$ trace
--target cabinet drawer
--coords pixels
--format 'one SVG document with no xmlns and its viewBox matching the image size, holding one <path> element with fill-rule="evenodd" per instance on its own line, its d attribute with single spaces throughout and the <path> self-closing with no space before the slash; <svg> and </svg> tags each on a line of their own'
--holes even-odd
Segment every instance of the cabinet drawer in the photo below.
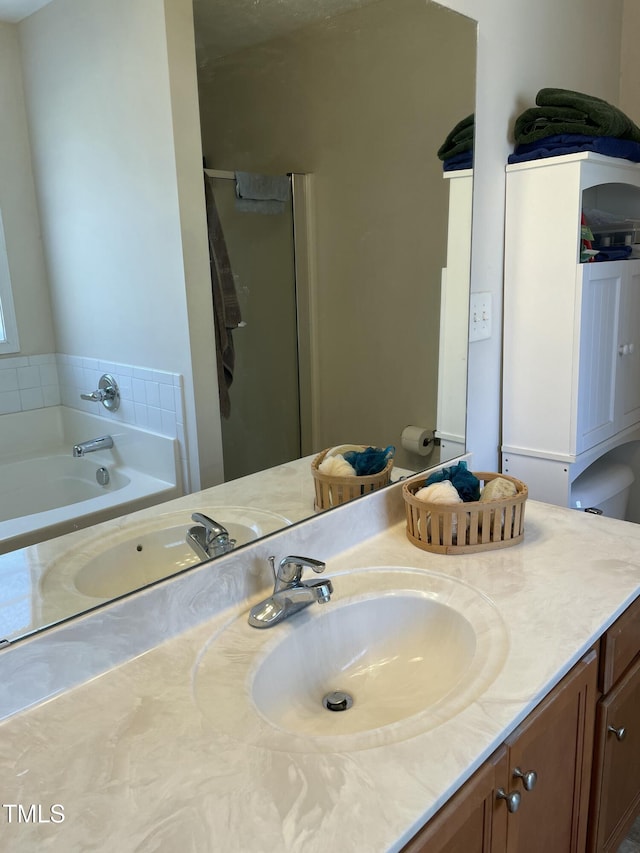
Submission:
<svg viewBox="0 0 640 853">
<path fill-rule="evenodd" d="M 601 648 L 601 662 L 599 682 L 599 689 L 603 694 L 608 692 L 629 666 L 640 651 L 640 596 L 619 618 L 604 635 Z"/>
</svg>

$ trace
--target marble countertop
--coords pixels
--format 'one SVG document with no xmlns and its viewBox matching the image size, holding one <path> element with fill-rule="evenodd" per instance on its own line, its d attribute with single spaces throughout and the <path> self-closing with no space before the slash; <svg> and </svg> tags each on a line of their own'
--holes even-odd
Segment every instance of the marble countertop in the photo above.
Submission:
<svg viewBox="0 0 640 853">
<path fill-rule="evenodd" d="M 291 850 L 313 853 L 329 849 L 398 851 L 523 719 L 640 592 L 640 526 L 528 501 L 524 542 L 514 547 L 461 556 L 445 556 L 424 552 L 407 542 L 398 494 L 379 499 L 396 502 L 392 511 L 378 514 L 393 521 L 381 533 L 367 527 L 365 510 L 376 505 L 360 501 L 278 534 L 278 553 L 306 553 L 327 561 L 327 572 L 338 589 L 341 574 L 362 567 L 388 566 L 424 569 L 457 578 L 483 592 L 497 607 L 508 633 L 508 649 L 503 667 L 483 695 L 454 717 L 407 739 L 354 751 L 292 752 L 247 743 L 222 729 L 194 701 L 194 674 L 199 656 L 211 638 L 264 593 L 264 586 L 249 584 L 229 593 L 238 572 L 255 577 L 253 556 L 236 555 L 129 597 L 125 605 L 141 619 L 163 620 L 160 602 L 181 601 L 188 583 L 191 611 L 204 593 L 193 591 L 217 589 L 206 602 L 207 618 L 194 619 L 193 626 L 167 629 L 164 640 L 48 700 L 7 718 L 0 726 L 0 758 L 3 770 L 3 804 L 0 808 L 2 851 L 90 850 L 284 853 Z M 18 822 L 17 804 L 39 806 L 43 822 Z M 98 639 L 105 614 L 78 627 Z M 362 542 L 345 539 L 344 524 L 364 531 Z M 55 803 L 64 807 L 64 822 L 46 822 Z M 266 549 L 256 545 L 255 561 L 263 562 Z M 235 702 L 233 696 L 220 696 L 219 702 Z"/>
</svg>

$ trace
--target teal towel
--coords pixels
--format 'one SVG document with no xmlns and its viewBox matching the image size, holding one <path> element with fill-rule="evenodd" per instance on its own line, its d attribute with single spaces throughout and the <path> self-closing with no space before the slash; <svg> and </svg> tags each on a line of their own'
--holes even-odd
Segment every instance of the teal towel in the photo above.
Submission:
<svg viewBox="0 0 640 853">
<path fill-rule="evenodd" d="M 449 133 L 443 143 L 438 150 L 437 155 L 440 160 L 445 160 L 460 153 L 473 149 L 474 137 L 475 115 L 471 114 L 456 124 Z"/>
<path fill-rule="evenodd" d="M 608 136 L 640 142 L 640 130 L 629 117 L 618 108 L 599 98 L 571 90 L 554 88 L 542 88 L 536 96 L 536 107 L 529 108 L 519 115 L 515 122 L 514 133 L 516 144 L 523 144 L 538 141 L 552 135 L 566 133 L 594 136 Z"/>
<path fill-rule="evenodd" d="M 473 473 L 468 470 L 466 461 L 462 461 L 457 464 L 449 468 L 443 468 L 435 472 L 428 477 L 425 482 L 425 486 L 446 480 L 450 480 L 464 502 L 474 502 L 479 500 L 480 496 L 480 481 Z"/>
</svg>

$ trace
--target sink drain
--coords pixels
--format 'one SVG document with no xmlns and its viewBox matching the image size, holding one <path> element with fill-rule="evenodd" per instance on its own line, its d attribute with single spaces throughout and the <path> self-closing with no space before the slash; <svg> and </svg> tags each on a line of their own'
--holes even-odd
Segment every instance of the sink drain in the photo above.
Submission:
<svg viewBox="0 0 640 853">
<path fill-rule="evenodd" d="M 343 691 L 338 690 L 327 693 L 323 698 L 322 703 L 327 710 L 336 712 L 348 710 L 353 704 L 353 698 L 347 693 Z"/>
</svg>

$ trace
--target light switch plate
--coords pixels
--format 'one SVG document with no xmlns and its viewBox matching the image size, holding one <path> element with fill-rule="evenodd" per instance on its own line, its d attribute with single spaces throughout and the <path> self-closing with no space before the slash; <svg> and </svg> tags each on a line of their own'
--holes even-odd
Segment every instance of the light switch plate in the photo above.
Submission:
<svg viewBox="0 0 640 853">
<path fill-rule="evenodd" d="M 491 301 L 491 292 L 471 292 L 470 298 L 469 339 L 470 342 L 491 338 L 491 322 L 492 318 Z"/>
</svg>

